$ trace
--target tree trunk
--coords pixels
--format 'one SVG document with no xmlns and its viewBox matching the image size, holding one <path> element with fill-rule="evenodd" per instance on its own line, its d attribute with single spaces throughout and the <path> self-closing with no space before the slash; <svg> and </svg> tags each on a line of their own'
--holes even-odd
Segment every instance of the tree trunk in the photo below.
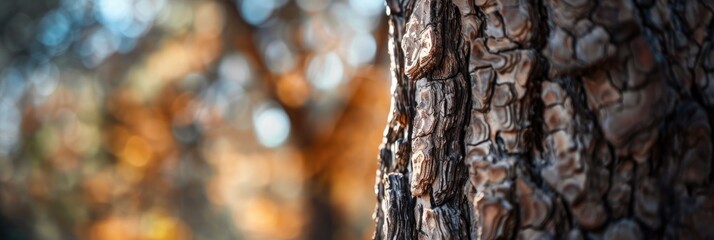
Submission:
<svg viewBox="0 0 714 240">
<path fill-rule="evenodd" d="M 376 188 L 377 198 L 375 239 L 539 239 L 543 238 L 594 239 L 644 239 L 661 238 L 714 239 L 714 194 L 712 168 L 711 121 L 714 111 L 714 56 L 713 46 L 714 32 L 714 2 L 687 0 L 387 0 L 392 71 L 392 106 L 379 156 Z"/>
</svg>

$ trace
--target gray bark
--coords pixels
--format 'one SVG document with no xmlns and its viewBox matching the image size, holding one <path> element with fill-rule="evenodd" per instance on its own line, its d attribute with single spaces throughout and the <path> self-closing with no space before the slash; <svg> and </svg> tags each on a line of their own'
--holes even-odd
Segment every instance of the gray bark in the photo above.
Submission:
<svg viewBox="0 0 714 240">
<path fill-rule="evenodd" d="M 714 2 L 706 0 L 395 0 L 386 0 L 390 37 L 389 42 L 392 70 L 392 106 L 380 151 L 375 191 L 377 195 L 375 239 L 650 239 L 657 238 L 714 239 L 714 194 L 712 168 L 711 118 L 714 111 L 714 34 Z"/>
</svg>

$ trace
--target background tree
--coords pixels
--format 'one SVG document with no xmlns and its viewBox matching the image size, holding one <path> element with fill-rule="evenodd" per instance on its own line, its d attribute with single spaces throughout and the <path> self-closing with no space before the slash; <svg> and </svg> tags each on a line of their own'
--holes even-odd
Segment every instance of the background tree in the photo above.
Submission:
<svg viewBox="0 0 714 240">
<path fill-rule="evenodd" d="M 714 3 L 706 1 L 662 0 L 541 1 L 519 0 L 386 0 L 392 72 L 392 105 L 379 156 L 375 239 L 513 239 L 569 238 L 640 239 L 664 238 L 705 239 L 714 237 L 714 233 L 707 225 L 713 221 L 711 117 L 714 97 L 714 55 L 712 49 Z"/>
</svg>

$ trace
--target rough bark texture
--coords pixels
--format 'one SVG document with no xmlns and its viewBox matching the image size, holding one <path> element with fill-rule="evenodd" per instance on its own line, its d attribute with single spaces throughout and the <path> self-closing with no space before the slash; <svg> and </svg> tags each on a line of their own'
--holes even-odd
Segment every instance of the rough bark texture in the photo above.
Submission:
<svg viewBox="0 0 714 240">
<path fill-rule="evenodd" d="M 392 106 L 380 151 L 375 191 L 377 195 L 375 239 L 660 239 L 714 239 L 714 190 L 712 168 L 711 120 L 714 109 L 714 0 L 386 0 L 390 37 L 389 44 L 392 68 Z"/>
</svg>

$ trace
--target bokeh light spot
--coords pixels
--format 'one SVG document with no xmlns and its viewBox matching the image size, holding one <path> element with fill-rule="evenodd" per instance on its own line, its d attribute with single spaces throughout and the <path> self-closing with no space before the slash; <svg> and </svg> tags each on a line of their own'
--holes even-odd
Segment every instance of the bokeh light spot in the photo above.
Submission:
<svg viewBox="0 0 714 240">
<path fill-rule="evenodd" d="M 270 70 L 276 73 L 282 73 L 286 71 L 291 70 L 295 65 L 295 61 L 292 52 L 283 40 L 276 40 L 269 43 L 265 49 L 264 53 L 265 61 L 272 64 L 267 64 Z"/>
<path fill-rule="evenodd" d="M 321 90 L 331 90 L 337 87 L 341 83 L 344 76 L 344 71 L 342 63 L 339 56 L 335 52 L 331 52 L 324 55 L 320 55 L 313 57 L 310 61 L 307 71 L 307 76 L 312 85 Z"/>
<path fill-rule="evenodd" d="M 363 64 L 371 62 L 374 58 L 376 53 L 376 43 L 374 39 L 371 34 L 367 33 L 357 33 L 353 38 L 348 41 L 347 52 L 347 62 L 353 66 L 357 66 Z"/>
<path fill-rule="evenodd" d="M 252 77 L 252 69 L 249 62 L 242 54 L 238 53 L 231 53 L 224 57 L 220 63 L 218 70 L 219 74 L 221 78 L 233 81 L 238 83 L 243 86 L 249 85 Z"/>
<path fill-rule="evenodd" d="M 41 97 L 45 97 L 49 95 L 54 92 L 57 87 L 60 75 L 59 69 L 54 63 L 49 63 L 38 66 L 30 75 L 29 80 L 33 83 L 35 92 Z"/>
<path fill-rule="evenodd" d="M 123 161 L 125 161 L 135 167 L 144 167 L 151 160 L 152 156 L 152 146 L 144 139 L 140 137 L 136 136 L 132 136 L 126 141 L 123 151 L 119 154 Z"/>
<path fill-rule="evenodd" d="M 70 31 L 70 25 L 71 23 L 67 17 L 60 11 L 56 11 L 51 13 L 44 17 L 40 24 L 42 29 L 41 32 L 40 41 L 47 46 L 55 46 L 63 42 L 66 38 Z"/>
<path fill-rule="evenodd" d="M 262 107 L 261 107 L 255 112 L 253 121 L 257 138 L 262 145 L 272 148 L 277 147 L 286 141 L 290 131 L 290 122 L 288 117 L 284 110 L 274 104 L 268 104 Z"/>
<path fill-rule="evenodd" d="M 276 5 L 273 0 L 258 0 L 260 1 L 243 0 L 241 4 L 240 10 L 244 20 L 250 24 L 255 25 L 259 25 L 267 20 L 271 15 Z"/>
<path fill-rule="evenodd" d="M 16 103 L 22 97 L 25 90 L 26 84 L 24 80 L 21 72 L 15 68 L 9 68 L 3 72 L 2 76 L 0 79 L 0 101 L 4 100 L 12 103 Z"/>
<path fill-rule="evenodd" d="M 383 0 L 350 0 L 349 3 L 352 8 L 358 13 L 364 16 L 368 16 L 370 17 L 374 16 L 378 14 L 382 14 L 385 7 Z"/>
</svg>

